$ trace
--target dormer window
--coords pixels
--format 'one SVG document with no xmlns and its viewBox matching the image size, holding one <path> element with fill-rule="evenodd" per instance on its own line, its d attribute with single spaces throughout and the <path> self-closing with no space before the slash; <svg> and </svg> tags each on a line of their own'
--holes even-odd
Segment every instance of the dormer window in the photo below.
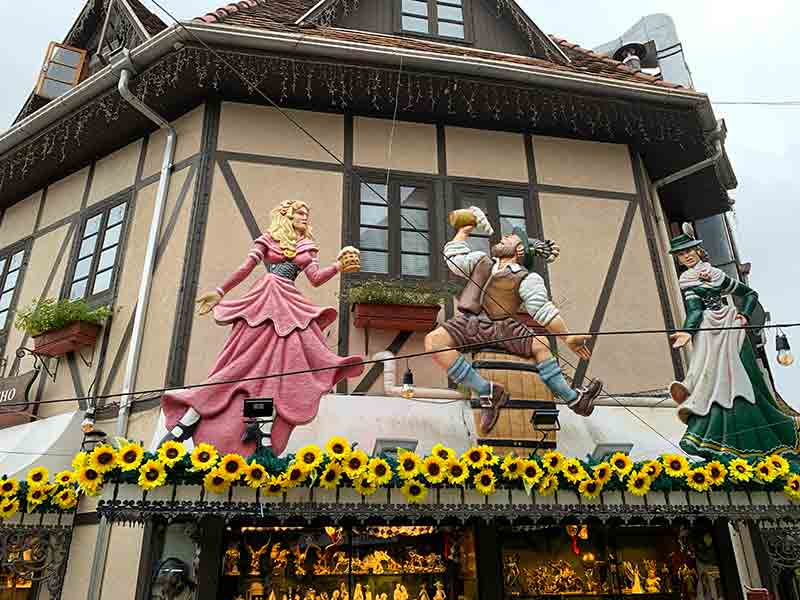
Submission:
<svg viewBox="0 0 800 600">
<path fill-rule="evenodd" d="M 55 99 L 69 91 L 80 82 L 86 58 L 86 52 L 80 49 L 52 42 L 49 47 L 36 89 L 36 95 L 49 100 Z"/>
<path fill-rule="evenodd" d="M 401 6 L 401 30 L 405 32 L 459 40 L 466 40 L 465 21 L 463 0 L 400 0 Z"/>
</svg>

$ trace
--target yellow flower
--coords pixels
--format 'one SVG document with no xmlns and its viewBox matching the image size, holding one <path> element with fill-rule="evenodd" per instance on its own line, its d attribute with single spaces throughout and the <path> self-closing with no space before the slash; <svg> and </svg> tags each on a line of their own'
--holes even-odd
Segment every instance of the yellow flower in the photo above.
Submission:
<svg viewBox="0 0 800 600">
<path fill-rule="evenodd" d="M 599 496 L 603 489 L 603 484 L 595 479 L 584 479 L 579 486 L 579 491 L 582 496 L 586 498 L 595 498 Z"/>
<path fill-rule="evenodd" d="M 340 464 L 334 461 L 331 461 L 322 475 L 320 479 L 320 486 L 327 489 L 333 489 L 337 488 L 341 480 L 342 468 Z"/>
<path fill-rule="evenodd" d="M 61 486 L 65 486 L 73 483 L 77 480 L 75 475 L 72 471 L 64 470 L 57 473 L 55 477 L 55 482 Z"/>
<path fill-rule="evenodd" d="M 234 453 L 228 453 L 221 460 L 218 468 L 220 473 L 233 482 L 238 480 L 246 470 L 247 464 L 241 455 Z"/>
<path fill-rule="evenodd" d="M 221 494 L 228 490 L 231 484 L 231 480 L 218 468 L 214 468 L 206 474 L 203 480 L 203 483 L 206 490 L 212 493 Z"/>
<path fill-rule="evenodd" d="M 791 498 L 795 500 L 800 499 L 800 475 L 795 474 L 788 476 L 787 482 L 784 488 L 784 492 Z"/>
<path fill-rule="evenodd" d="M 523 460 L 517 455 L 513 453 L 509 453 L 504 458 L 501 466 L 501 470 L 505 478 L 509 480 L 515 480 L 520 478 L 522 474 Z"/>
<path fill-rule="evenodd" d="M 298 450 L 295 456 L 295 462 L 309 472 L 319 466 L 323 458 L 322 450 L 315 444 L 305 446 Z"/>
<path fill-rule="evenodd" d="M 306 481 L 310 472 L 297 463 L 293 463 L 285 474 L 285 479 L 287 487 L 294 487 Z"/>
<path fill-rule="evenodd" d="M 613 472 L 611 466 L 606 462 L 602 462 L 592 468 L 593 472 L 594 478 L 602 487 L 611 479 Z"/>
<path fill-rule="evenodd" d="M 419 473 L 419 469 L 421 465 L 421 458 L 416 453 L 409 451 L 401 450 L 398 455 L 397 473 L 400 478 L 408 480 L 412 478 Z"/>
<path fill-rule="evenodd" d="M 711 486 L 719 486 L 723 484 L 728 472 L 726 467 L 718 461 L 713 461 L 708 463 L 705 467 L 711 481 Z"/>
<path fill-rule="evenodd" d="M 79 469 L 77 472 L 77 478 L 80 488 L 86 493 L 90 495 L 95 495 L 103 483 L 103 475 L 88 464 Z"/>
<path fill-rule="evenodd" d="M 163 485 L 166 481 L 166 470 L 164 464 L 156 460 L 150 460 L 141 466 L 139 472 L 138 485 L 145 490 L 151 490 Z"/>
<path fill-rule="evenodd" d="M 181 442 L 171 440 L 165 442 L 159 447 L 157 452 L 161 463 L 168 467 L 172 467 L 184 457 L 187 451 Z"/>
<path fill-rule="evenodd" d="M 401 489 L 401 492 L 408 502 L 413 503 L 418 503 L 423 501 L 427 495 L 428 490 L 424 484 L 414 479 L 408 479 Z"/>
<path fill-rule="evenodd" d="M 54 499 L 54 503 L 63 510 L 68 510 L 76 506 L 77 502 L 77 495 L 73 488 L 65 488 L 57 493 Z"/>
<path fill-rule="evenodd" d="M 686 475 L 690 468 L 687 459 L 681 455 L 675 454 L 667 454 L 662 457 L 662 463 L 667 474 L 668 475 L 673 478 L 682 478 Z"/>
<path fill-rule="evenodd" d="M 88 459 L 88 454 L 83 451 L 79 451 L 73 459 L 71 464 L 73 471 L 77 472 L 81 467 L 85 466 Z"/>
<path fill-rule="evenodd" d="M 622 452 L 617 452 L 611 457 L 610 462 L 611 468 L 615 471 L 620 479 L 621 481 L 633 468 L 633 462 L 629 456 Z"/>
<path fill-rule="evenodd" d="M 257 489 L 264 483 L 268 475 L 266 469 L 254 460 L 247 468 L 245 475 L 245 482 L 250 488 Z"/>
<path fill-rule="evenodd" d="M 420 467 L 420 471 L 427 481 L 433 484 L 441 483 L 445 478 L 447 474 L 447 468 L 445 463 L 442 459 L 435 455 L 430 455 L 422 463 Z"/>
<path fill-rule="evenodd" d="M 47 499 L 48 487 L 47 485 L 39 485 L 37 486 L 32 486 L 28 488 L 27 498 L 26 498 L 28 505 L 34 507 L 42 504 Z"/>
<path fill-rule="evenodd" d="M 751 480 L 753 475 L 753 469 L 747 461 L 743 459 L 738 458 L 731 461 L 728 466 L 728 470 L 730 478 L 737 482 L 747 482 Z"/>
<path fill-rule="evenodd" d="M 663 470 L 663 465 L 657 460 L 651 460 L 643 465 L 640 471 L 649 477 L 652 481 L 659 477 Z"/>
<path fill-rule="evenodd" d="M 489 457 L 486 454 L 482 446 L 473 446 L 462 455 L 461 460 L 466 466 L 476 469 L 480 469 L 486 464 Z"/>
<path fill-rule="evenodd" d="M 353 450 L 343 462 L 345 473 L 353 480 L 359 477 L 366 470 L 369 460 L 369 458 L 363 450 Z"/>
<path fill-rule="evenodd" d="M 560 452 L 552 450 L 552 451 L 545 452 L 542 458 L 542 463 L 547 471 L 550 473 L 558 473 L 561 469 L 564 461 L 564 457 Z"/>
<path fill-rule="evenodd" d="M 330 438 L 326 445 L 327 454 L 334 460 L 344 460 L 349 455 L 351 448 L 349 441 L 345 438 L 341 436 L 335 436 Z"/>
<path fill-rule="evenodd" d="M 454 450 L 441 444 L 442 443 L 437 443 L 432 449 L 431 454 L 437 456 L 441 459 L 446 463 L 457 458 Z"/>
<path fill-rule="evenodd" d="M 567 480 L 574 484 L 588 478 L 588 474 L 578 460 L 573 458 L 565 460 L 562 466 L 562 472 Z"/>
<path fill-rule="evenodd" d="M 541 495 L 546 496 L 550 495 L 554 493 L 558 486 L 558 480 L 557 475 L 553 474 L 549 474 L 541 479 L 537 487 L 537 492 Z"/>
<path fill-rule="evenodd" d="M 781 477 L 785 476 L 789 473 L 790 467 L 789 463 L 783 456 L 775 454 L 771 454 L 767 460 L 772 464 L 776 471 L 778 476 Z"/>
<path fill-rule="evenodd" d="M 19 510 L 19 500 L 11 500 L 7 499 L 0 504 L 0 518 L 7 519 L 15 515 Z"/>
<path fill-rule="evenodd" d="M 370 481 L 367 476 L 356 479 L 353 484 L 354 489 L 359 493 L 364 496 L 368 496 L 376 492 L 378 486 L 374 481 Z"/>
<path fill-rule="evenodd" d="M 121 446 L 117 454 L 117 460 L 122 471 L 127 472 L 138 469 L 144 457 L 144 449 L 138 444 L 129 442 Z"/>
<path fill-rule="evenodd" d="M 214 468 L 217 462 L 218 457 L 218 453 L 215 447 L 210 444 L 204 443 L 199 443 L 192 451 L 190 457 L 193 471 L 208 471 Z"/>
<path fill-rule="evenodd" d="M 523 460 L 522 469 L 522 474 L 523 482 L 528 486 L 536 485 L 541 479 L 544 473 L 544 472 L 536 460 L 530 459 Z"/>
<path fill-rule="evenodd" d="M 696 467 L 698 468 L 691 469 L 687 472 L 686 477 L 687 483 L 689 487 L 699 492 L 705 492 L 711 487 L 711 479 L 707 470 L 702 467 Z"/>
<path fill-rule="evenodd" d="M 473 481 L 476 489 L 481 493 L 488 496 L 496 491 L 496 478 L 491 468 L 485 468 L 474 476 Z"/>
<path fill-rule="evenodd" d="M 271 496 L 281 496 L 287 487 L 287 482 L 284 475 L 279 476 L 273 476 L 268 480 L 263 488 L 266 495 Z"/>
<path fill-rule="evenodd" d="M 447 476 L 448 482 L 454 485 L 463 485 L 469 475 L 469 469 L 460 461 L 453 459 L 447 463 Z"/>
<path fill-rule="evenodd" d="M 629 474 L 627 485 L 627 490 L 632 494 L 636 496 L 644 496 L 649 492 L 651 484 L 651 479 L 642 471 L 634 471 Z"/>
<path fill-rule="evenodd" d="M 37 467 L 30 470 L 27 475 L 27 479 L 28 485 L 33 486 L 43 485 L 43 484 L 47 483 L 49 475 L 48 469 L 44 467 Z"/>
<path fill-rule="evenodd" d="M 117 465 L 117 454 L 114 448 L 108 444 L 103 444 L 96 447 L 90 454 L 87 463 L 100 473 L 105 473 L 112 470 Z"/>
<path fill-rule="evenodd" d="M 772 482 L 778 477 L 778 473 L 773 464 L 769 459 L 765 459 L 757 464 L 755 468 L 756 477 L 761 481 L 766 482 Z"/>
<path fill-rule="evenodd" d="M 483 444 L 479 446 L 484 452 L 486 459 L 485 465 L 497 465 L 500 461 L 500 457 L 494 454 L 492 447 Z"/>
<path fill-rule="evenodd" d="M 391 467 L 387 461 L 382 458 L 377 457 L 371 459 L 368 465 L 366 477 L 372 483 L 376 486 L 382 486 L 388 484 L 392 479 L 393 474 Z"/>
<path fill-rule="evenodd" d="M 19 489 L 19 481 L 15 478 L 4 478 L 0 483 L 0 497 L 4 497 L 8 498 L 14 496 Z"/>
</svg>

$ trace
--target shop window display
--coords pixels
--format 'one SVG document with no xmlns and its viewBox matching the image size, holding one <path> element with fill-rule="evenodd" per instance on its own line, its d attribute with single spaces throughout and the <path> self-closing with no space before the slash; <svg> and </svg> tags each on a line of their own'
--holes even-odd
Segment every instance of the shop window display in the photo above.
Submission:
<svg viewBox="0 0 800 600">
<path fill-rule="evenodd" d="M 477 600 L 474 540 L 470 529 L 420 526 L 370 526 L 347 528 L 268 527 L 241 525 L 229 529 L 222 561 L 219 598 L 223 600 Z"/>
</svg>

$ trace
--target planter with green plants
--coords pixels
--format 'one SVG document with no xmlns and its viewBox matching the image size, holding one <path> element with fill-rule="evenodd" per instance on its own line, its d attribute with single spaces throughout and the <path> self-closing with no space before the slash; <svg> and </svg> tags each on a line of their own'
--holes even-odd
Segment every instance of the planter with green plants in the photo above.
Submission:
<svg viewBox="0 0 800 600">
<path fill-rule="evenodd" d="M 443 303 L 453 298 L 453 292 L 448 289 L 435 289 L 419 284 L 411 284 L 377 279 L 352 284 L 347 291 L 347 299 L 354 313 L 354 323 L 356 327 L 408 331 L 430 331 L 436 327 L 438 314 Z"/>
<path fill-rule="evenodd" d="M 84 300 L 58 300 L 47 298 L 33 303 L 19 310 L 15 320 L 15 326 L 33 338 L 35 352 L 41 355 L 54 357 L 63 355 L 95 344 L 103 322 L 110 316 L 111 310 L 107 305 L 92 309 Z"/>
</svg>

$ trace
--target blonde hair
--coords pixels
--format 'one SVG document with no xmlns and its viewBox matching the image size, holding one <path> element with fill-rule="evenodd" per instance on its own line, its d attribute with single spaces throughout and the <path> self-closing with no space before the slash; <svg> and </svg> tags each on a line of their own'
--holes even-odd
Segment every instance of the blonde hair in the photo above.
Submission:
<svg viewBox="0 0 800 600">
<path fill-rule="evenodd" d="M 310 209 L 306 202 L 298 200 L 285 200 L 271 211 L 271 221 L 268 230 L 269 235 L 278 243 L 285 256 L 290 259 L 294 258 L 297 253 L 297 248 L 298 236 L 293 226 L 294 212 L 300 208 Z M 306 238 L 313 239 L 312 231 L 309 225 L 305 233 Z"/>
</svg>

